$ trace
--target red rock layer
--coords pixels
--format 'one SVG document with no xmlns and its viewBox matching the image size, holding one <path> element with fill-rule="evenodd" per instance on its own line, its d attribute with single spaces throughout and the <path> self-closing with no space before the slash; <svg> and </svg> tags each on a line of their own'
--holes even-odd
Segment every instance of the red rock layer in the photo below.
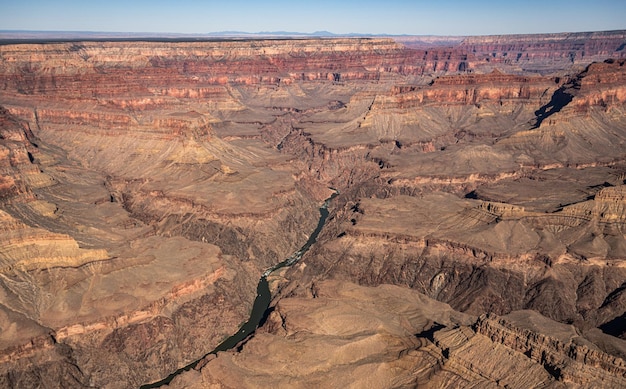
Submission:
<svg viewBox="0 0 626 389">
<path fill-rule="evenodd" d="M 43 186 L 51 183 L 48 177 L 42 174 L 34 161 L 40 155 L 36 147 L 31 141 L 34 137 L 27 123 L 20 121 L 8 113 L 4 107 L 0 106 L 0 203 L 15 201 L 33 200 L 34 196 L 31 190 L 32 186 L 36 187 Z"/>
<path fill-rule="evenodd" d="M 495 70 L 488 74 L 472 74 L 441 76 L 434 79 L 430 85 L 421 87 L 403 86 L 396 86 L 392 88 L 391 95 L 397 100 L 398 108 L 436 103 L 440 105 L 468 105 L 477 104 L 485 100 L 495 103 L 507 100 L 519 100 L 527 103 L 536 102 L 550 89 L 556 89 L 559 80 L 537 76 L 521 76 L 505 74 Z"/>
<path fill-rule="evenodd" d="M 624 58 L 626 54 L 624 47 L 626 40 L 626 31 L 611 31 L 609 32 L 573 33 L 551 34 L 521 35 L 488 36 L 472 37 L 465 38 L 458 48 L 472 53 L 478 61 L 490 63 L 516 65 L 523 69 L 547 72 L 556 71 L 563 68 L 567 64 L 580 64 L 584 65 L 594 61 L 602 61 L 607 58 Z"/>
<path fill-rule="evenodd" d="M 55 94 L 66 98 L 79 95 L 97 97 L 147 92 L 152 88 L 175 86 L 179 88 L 186 85 L 191 89 L 208 85 L 273 83 L 320 79 L 335 81 L 356 80 L 377 80 L 385 73 L 418 74 L 425 72 L 457 71 L 465 68 L 463 56 L 458 56 L 452 51 L 418 51 L 408 50 L 390 40 L 378 39 L 337 39 L 333 40 L 274 40 L 241 42 L 172 43 L 168 44 L 144 42 L 108 43 L 89 42 L 40 45 L 28 44 L 2 46 L 0 50 L 4 59 L 0 65 L 0 83 L 4 90 L 15 90 L 22 94 Z"/>
<path fill-rule="evenodd" d="M 613 60 L 608 60 L 603 62 L 590 64 L 572 83 L 568 92 L 574 95 L 573 106 L 578 110 L 586 110 L 592 106 L 602 107 L 607 110 L 622 105 L 626 102 L 626 60 L 615 61 Z"/>
</svg>

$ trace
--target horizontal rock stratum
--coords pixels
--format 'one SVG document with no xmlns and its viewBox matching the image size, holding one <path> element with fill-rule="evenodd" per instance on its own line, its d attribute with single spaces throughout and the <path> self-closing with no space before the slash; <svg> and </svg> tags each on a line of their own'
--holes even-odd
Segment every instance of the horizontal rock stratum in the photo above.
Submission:
<svg viewBox="0 0 626 389">
<path fill-rule="evenodd" d="M 616 32 L 461 38 L 448 40 L 339 38 L 335 39 L 226 40 L 197 42 L 85 41 L 0 44 L 0 382 L 2 387 L 134 387 L 157 381 L 200 358 L 197 368 L 173 378 L 172 387 L 348 386 L 355 387 L 625 387 L 626 235 L 626 32 Z M 269 276 L 273 298 L 265 324 L 237 348 L 201 359 L 247 320 L 260 274 L 301 247 L 316 226 L 319 206 L 333 191 L 341 192 L 330 204 L 331 214 L 316 243 L 297 265 Z"/>
</svg>

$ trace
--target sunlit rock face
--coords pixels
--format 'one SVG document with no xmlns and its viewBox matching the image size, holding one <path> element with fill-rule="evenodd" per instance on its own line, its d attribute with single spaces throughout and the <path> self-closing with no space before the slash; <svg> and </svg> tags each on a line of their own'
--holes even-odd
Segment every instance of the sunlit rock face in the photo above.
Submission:
<svg viewBox="0 0 626 389">
<path fill-rule="evenodd" d="M 455 42 L 395 42 L 389 39 L 334 39 L 191 42 L 85 42 L 0 45 L 0 382 L 7 387 L 44 386 L 137 386 L 160 379 L 206 354 L 248 318 L 260 273 L 301 247 L 317 223 L 319 204 L 337 188 L 341 194 L 331 204 L 331 215 L 317 243 L 295 267 L 270 277 L 274 297 L 269 318 L 253 339 L 237 350 L 209 358 L 172 382 L 172 386 L 257 386 L 260 374 L 269 385 L 303 387 L 365 384 L 366 375 L 380 387 L 508 385 L 514 387 L 623 386 L 625 298 L 626 68 L 623 58 L 623 32 L 585 34 L 465 38 Z M 283 364 L 300 360 L 297 368 Z"/>
<path fill-rule="evenodd" d="M 283 387 L 339 386 L 358 387 L 481 387 L 496 388 L 505 385 L 516 388 L 531 387 L 567 388 L 602 387 L 610 388 L 624 386 L 626 369 L 623 360 L 602 352 L 572 326 L 555 322 L 532 311 L 518 311 L 506 316 L 484 315 L 477 317 L 456 312 L 449 305 L 438 302 L 407 288 L 389 285 L 366 287 L 336 280 L 316 283 L 313 295 L 283 298 L 277 303 L 266 324 L 238 353 L 223 353 L 203 359 L 198 370 L 185 373 L 175 378 L 169 388 Z M 549 331 L 551 335 L 543 335 L 540 331 Z"/>
</svg>

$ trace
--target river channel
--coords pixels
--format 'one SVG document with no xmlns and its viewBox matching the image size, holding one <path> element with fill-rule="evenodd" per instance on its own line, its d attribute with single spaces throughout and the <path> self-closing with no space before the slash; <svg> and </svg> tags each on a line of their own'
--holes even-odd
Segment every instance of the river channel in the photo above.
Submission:
<svg viewBox="0 0 626 389">
<path fill-rule="evenodd" d="M 293 265 L 299 261 L 308 250 L 316 241 L 318 236 L 325 224 L 329 214 L 328 207 L 329 203 L 340 193 L 335 189 L 335 193 L 325 201 L 323 205 L 319 208 L 320 216 L 317 226 L 310 236 L 305 244 L 297 251 L 283 261 L 267 269 L 260 278 L 257 287 L 257 293 L 249 319 L 242 325 L 236 333 L 225 340 L 214 349 L 199 359 L 177 370 L 162 380 L 153 383 L 142 385 L 139 389 L 148 389 L 157 388 L 170 383 L 177 375 L 195 368 L 202 359 L 209 355 L 232 349 L 249 336 L 263 323 L 267 316 L 271 298 L 267 277 L 273 272 L 281 268 Z"/>
</svg>

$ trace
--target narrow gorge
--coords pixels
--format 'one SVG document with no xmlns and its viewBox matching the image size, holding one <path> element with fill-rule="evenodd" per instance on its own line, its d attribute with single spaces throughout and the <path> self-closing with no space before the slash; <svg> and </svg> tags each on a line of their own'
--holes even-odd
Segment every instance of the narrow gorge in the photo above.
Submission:
<svg viewBox="0 0 626 389">
<path fill-rule="evenodd" d="M 274 272 L 280 269 L 291 266 L 298 262 L 307 251 L 316 241 L 318 236 L 325 224 L 329 214 L 328 207 L 333 198 L 339 194 L 336 190 L 335 193 L 328 198 L 320 208 L 320 217 L 316 227 L 302 247 L 297 251 L 281 262 L 272 266 L 263 272 L 257 286 L 257 294 L 253 304 L 249 318 L 241 326 L 236 333 L 226 339 L 222 342 L 214 349 L 201 358 L 174 372 L 162 380 L 150 384 L 142 385 L 140 389 L 158 388 L 168 384 L 176 377 L 186 371 L 196 368 L 199 363 L 210 355 L 217 355 L 217 353 L 231 350 L 236 347 L 241 348 L 244 342 L 251 337 L 258 328 L 264 324 L 270 312 L 270 306 L 272 298 L 267 279 Z"/>
<path fill-rule="evenodd" d="M 193 367 L 162 383 L 172 387 L 321 387 L 626 387 L 626 335 L 623 327 L 626 298 L 626 31 L 595 33 L 463 38 L 443 44 L 411 38 L 268 39 L 264 40 L 12 42 L 0 43 L 0 266 L 0 387 L 136 387 L 160 380 L 186 366 Z M 266 280 L 271 295 L 264 323 L 235 348 L 211 352 L 250 318 L 260 278 Z M 333 198 L 320 222 L 318 209 L 332 194 Z M 286 258 L 290 267 L 272 267 Z"/>
</svg>

